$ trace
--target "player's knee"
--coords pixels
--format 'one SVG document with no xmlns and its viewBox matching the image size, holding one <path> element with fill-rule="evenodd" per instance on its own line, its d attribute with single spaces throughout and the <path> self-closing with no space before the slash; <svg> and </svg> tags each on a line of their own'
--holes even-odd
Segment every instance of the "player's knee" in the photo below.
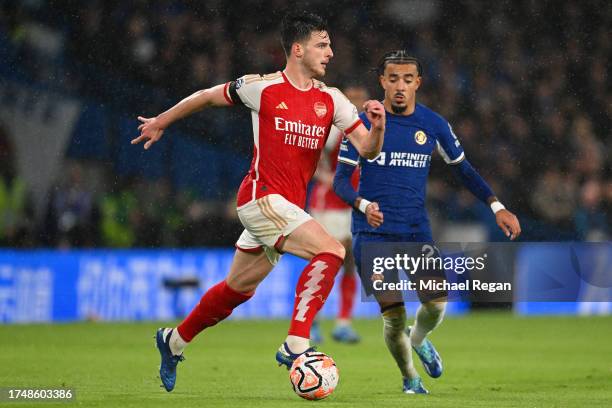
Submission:
<svg viewBox="0 0 612 408">
<path fill-rule="evenodd" d="M 259 283 L 259 282 L 244 279 L 244 278 L 233 276 L 227 276 L 226 281 L 227 285 L 233 290 L 240 293 L 253 293 L 256 289 Z"/>
<path fill-rule="evenodd" d="M 248 268 L 238 273 L 230 273 L 226 278 L 226 282 L 229 287 L 233 290 L 240 293 L 246 294 L 250 293 L 254 293 L 258 286 L 262 281 L 266 274 Z"/>
<path fill-rule="evenodd" d="M 350 239 L 345 239 L 347 240 L 342 240 L 341 243 L 345 249 L 346 253 L 349 254 L 351 253 L 352 243 Z"/>
<path fill-rule="evenodd" d="M 423 303 L 423 305 L 428 311 L 429 312 L 434 315 L 439 315 L 444 313 L 446 308 L 447 301 L 442 299 L 441 299 L 430 301 Z"/>
<path fill-rule="evenodd" d="M 313 252 L 313 256 L 322 253 L 328 253 L 336 256 L 344 261 L 346 255 L 346 251 L 343 245 L 338 241 L 330 236 L 328 236 L 327 239 L 322 240 L 318 243 L 316 248 Z"/>
<path fill-rule="evenodd" d="M 346 250 L 344 246 L 338 241 L 334 239 L 330 245 L 330 252 L 337 256 L 343 260 L 345 259 L 346 254 Z"/>
<path fill-rule="evenodd" d="M 397 304 L 392 307 L 382 312 L 383 324 L 384 324 L 383 328 L 386 333 L 402 333 L 405 328 L 406 315 L 405 308 L 403 304 Z"/>
</svg>

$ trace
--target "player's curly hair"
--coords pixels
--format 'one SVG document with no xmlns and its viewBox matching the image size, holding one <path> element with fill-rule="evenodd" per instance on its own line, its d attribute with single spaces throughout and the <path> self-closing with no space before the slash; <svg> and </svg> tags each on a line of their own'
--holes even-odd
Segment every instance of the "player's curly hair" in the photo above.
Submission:
<svg viewBox="0 0 612 408">
<path fill-rule="evenodd" d="M 289 56 L 291 51 L 291 47 L 294 42 L 299 42 L 309 38 L 312 32 L 328 31 L 327 26 L 327 22 L 320 16 L 313 13 L 301 11 L 287 14 L 283 19 L 281 26 L 281 43 L 286 55 Z"/>
<path fill-rule="evenodd" d="M 423 70 L 422 66 L 420 62 L 416 57 L 409 55 L 406 50 L 395 50 L 387 53 L 381 58 L 376 68 L 372 69 L 379 75 L 383 75 L 385 68 L 388 64 L 414 64 L 417 68 L 417 72 L 419 76 L 423 76 Z"/>
</svg>

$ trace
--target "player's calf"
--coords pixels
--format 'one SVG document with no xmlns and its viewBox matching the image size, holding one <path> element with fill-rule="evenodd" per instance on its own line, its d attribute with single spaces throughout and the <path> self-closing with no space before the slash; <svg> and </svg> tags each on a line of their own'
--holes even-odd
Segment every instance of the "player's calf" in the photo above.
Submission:
<svg viewBox="0 0 612 408">
<path fill-rule="evenodd" d="M 156 345 L 160 353 L 161 361 L 159 374 L 165 389 L 169 392 L 174 389 L 176 381 L 176 368 L 179 362 L 184 360 L 183 351 L 189 342 L 199 333 L 206 328 L 216 324 L 230 315 L 234 308 L 248 300 L 254 293 L 240 293 L 229 287 L 226 282 L 222 281 L 208 290 L 202 297 L 200 301 L 183 322 L 177 328 L 171 329 L 167 328 L 159 329 L 156 334 Z"/>
<path fill-rule="evenodd" d="M 418 374 L 413 364 L 409 336 L 404 332 L 406 317 L 405 308 L 403 303 L 394 303 L 381 306 L 381 312 L 383 320 L 383 336 L 388 349 L 395 361 L 403 377 L 413 379 L 418 378 Z"/>
<path fill-rule="evenodd" d="M 310 262 L 303 271 L 298 281 L 296 288 L 296 295 L 291 323 L 286 342 L 293 353 L 301 354 L 307 350 L 310 346 L 309 342 L 311 326 L 318 312 L 322 307 L 334 284 L 335 277 L 343 262 L 343 259 L 334 254 L 328 253 L 321 253 L 312 258 Z"/>
<path fill-rule="evenodd" d="M 288 236 L 282 246 L 282 250 L 310 260 L 309 264 L 303 270 L 296 286 L 296 295 L 291 323 L 286 342 L 292 353 L 299 354 L 305 352 L 310 346 L 310 330 L 315 317 L 325 302 L 333 286 L 336 275 L 344 262 L 345 250 L 341 244 L 333 238 L 314 220 L 310 220 L 299 227 Z"/>
<path fill-rule="evenodd" d="M 347 257 L 344 264 L 344 272 L 340 282 L 340 304 L 338 316 L 336 320 L 336 325 L 332 333 L 332 338 L 339 342 L 350 344 L 360 342 L 360 337 L 354 329 L 351 324 L 352 311 L 354 306 L 357 287 L 357 279 L 356 275 L 352 269 L 347 267 Z"/>
<path fill-rule="evenodd" d="M 428 334 L 432 332 L 441 322 L 443 319 L 446 306 L 446 300 L 435 300 L 422 303 L 416 313 L 415 324 L 410 333 L 411 341 L 413 346 L 420 346 L 423 342 Z"/>
<path fill-rule="evenodd" d="M 252 297 L 253 293 L 242 293 L 232 289 L 224 280 L 208 290 L 202 297 L 200 301 L 183 322 L 179 325 L 177 329 L 181 336 L 186 342 L 190 342 L 194 337 L 206 328 L 214 325 L 228 317 L 236 307 L 245 302 Z"/>
<path fill-rule="evenodd" d="M 426 372 L 431 378 L 437 378 L 441 376 L 443 372 L 443 364 L 440 356 L 433 344 L 429 339 L 425 338 L 421 344 L 412 346 L 421 361 Z M 410 325 L 406 330 L 406 334 L 410 336 L 412 327 Z"/>
<path fill-rule="evenodd" d="M 419 357 L 427 374 L 433 378 L 437 378 L 441 376 L 443 371 L 442 359 L 433 344 L 426 336 L 440 324 L 444 315 L 446 302 L 443 298 L 438 300 L 422 303 L 417 312 L 414 327 L 409 327 L 407 333 L 410 337 L 413 348 Z"/>
</svg>

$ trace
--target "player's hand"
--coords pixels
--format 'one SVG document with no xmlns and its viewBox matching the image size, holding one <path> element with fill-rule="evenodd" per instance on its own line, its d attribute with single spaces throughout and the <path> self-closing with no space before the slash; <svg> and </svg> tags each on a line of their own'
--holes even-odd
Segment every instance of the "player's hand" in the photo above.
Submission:
<svg viewBox="0 0 612 408">
<path fill-rule="evenodd" d="M 158 118 L 145 118 L 138 115 L 138 120 L 143 123 L 137 128 L 141 132 L 139 136 L 131 141 L 132 145 L 145 141 L 144 148 L 145 150 L 149 149 L 152 144 L 158 141 L 161 137 L 164 131 L 164 129 L 159 122 Z"/>
<path fill-rule="evenodd" d="M 368 119 L 373 127 L 381 129 L 385 127 L 385 110 L 383 105 L 380 101 L 374 100 L 369 100 L 363 104 L 363 108 L 365 112 Z"/>
<path fill-rule="evenodd" d="M 380 211 L 378 203 L 372 201 L 366 208 L 365 214 L 367 219 L 368 224 L 377 229 L 384 221 L 383 213 Z"/>
<path fill-rule="evenodd" d="M 521 233 L 521 229 L 520 224 L 516 216 L 511 212 L 506 209 L 502 209 L 495 214 L 497 224 L 502 230 L 508 238 L 512 240 L 516 239 Z"/>
</svg>

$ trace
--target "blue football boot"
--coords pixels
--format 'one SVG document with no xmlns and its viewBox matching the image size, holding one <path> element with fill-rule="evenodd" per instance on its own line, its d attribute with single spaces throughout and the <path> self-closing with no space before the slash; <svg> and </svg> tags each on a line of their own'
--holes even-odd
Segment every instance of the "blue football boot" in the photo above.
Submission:
<svg viewBox="0 0 612 408">
<path fill-rule="evenodd" d="M 425 389 L 423 385 L 420 377 L 412 379 L 406 378 L 403 379 L 403 392 L 407 394 L 429 394 L 428 390 Z"/>
<path fill-rule="evenodd" d="M 288 370 L 290 369 L 293 363 L 302 353 L 297 354 L 290 351 L 285 341 L 280 347 L 276 353 L 276 360 L 279 366 L 285 365 Z M 309 352 L 316 351 L 315 347 L 311 347 L 303 352 Z"/>
<path fill-rule="evenodd" d="M 165 389 L 169 392 L 174 389 L 176 380 L 176 368 L 179 362 L 183 361 L 184 359 L 183 355 L 173 355 L 169 346 L 169 342 L 172 331 L 171 329 L 161 328 L 157 330 L 156 337 L 156 345 L 159 351 L 161 358 L 161 362 L 159 372 L 160 378 Z M 164 330 L 168 330 L 165 336 L 164 335 Z"/>
<path fill-rule="evenodd" d="M 413 345 L 412 347 L 420 359 L 427 374 L 433 378 L 437 378 L 441 376 L 443 371 L 443 367 L 441 358 L 430 340 L 425 338 L 421 346 L 417 346 Z M 406 330 L 406 334 L 410 336 L 411 325 Z"/>
<path fill-rule="evenodd" d="M 343 343 L 352 344 L 358 343 L 360 341 L 360 337 L 357 333 L 351 326 L 347 325 L 341 326 L 336 326 L 332 333 L 332 338 L 336 341 Z"/>
</svg>

